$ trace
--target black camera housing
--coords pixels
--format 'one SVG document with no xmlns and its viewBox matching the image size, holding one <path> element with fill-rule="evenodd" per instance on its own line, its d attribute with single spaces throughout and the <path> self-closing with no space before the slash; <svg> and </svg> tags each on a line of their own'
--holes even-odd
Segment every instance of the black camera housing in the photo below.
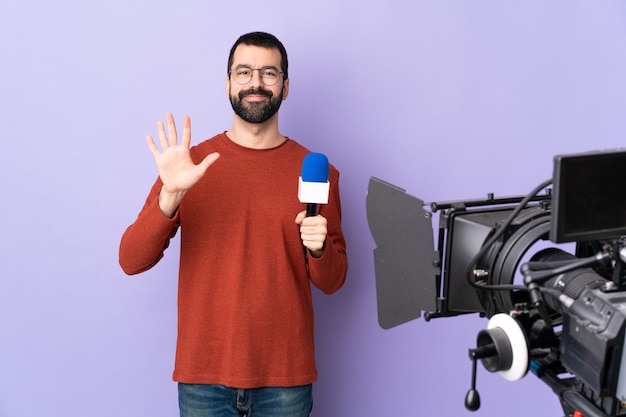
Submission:
<svg viewBox="0 0 626 417">
<path fill-rule="evenodd" d="M 475 313 L 490 319 L 490 327 L 479 334 L 476 348 L 469 351 L 473 361 L 480 360 L 490 372 L 498 371 L 507 378 L 511 377 L 510 363 L 521 364 L 512 354 L 524 356 L 522 373 L 517 369 L 512 378 L 520 378 L 530 369 L 556 392 L 567 414 L 579 409 L 586 417 L 626 416 L 626 351 L 623 344 L 626 331 L 626 288 L 625 279 L 626 243 L 626 184 L 622 173 L 626 171 L 626 148 L 555 156 L 553 176 L 528 195 L 499 198 L 489 195 L 483 199 L 428 203 L 407 194 L 405 190 L 372 177 L 369 185 L 366 204 L 369 227 L 377 246 L 374 252 L 379 325 L 388 329 L 424 315 L 427 320 Z M 553 247 L 531 253 L 538 243 L 545 245 L 568 243 L 575 245 L 572 253 Z M 478 397 L 473 384 L 468 396 L 473 408 Z M 524 277 L 521 284 L 514 281 L 520 268 Z M 438 228 L 432 227 L 436 213 L 439 217 Z M 502 320 L 502 315 L 513 317 L 513 329 L 508 319 Z"/>
</svg>

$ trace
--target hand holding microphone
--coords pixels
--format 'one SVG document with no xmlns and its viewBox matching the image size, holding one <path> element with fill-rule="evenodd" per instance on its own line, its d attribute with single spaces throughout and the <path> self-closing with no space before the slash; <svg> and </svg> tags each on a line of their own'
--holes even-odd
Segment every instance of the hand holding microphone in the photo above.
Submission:
<svg viewBox="0 0 626 417">
<path fill-rule="evenodd" d="M 299 201 L 306 204 L 306 211 L 300 212 L 296 218 L 296 223 L 300 225 L 301 236 L 304 246 L 308 248 L 311 252 L 312 256 L 317 257 L 321 256 L 327 233 L 327 220 L 323 216 L 319 215 L 319 204 L 327 204 L 330 187 L 328 180 L 329 164 L 326 156 L 319 153 L 309 153 L 304 159 L 302 167 L 302 174 L 299 179 L 298 192 Z"/>
</svg>

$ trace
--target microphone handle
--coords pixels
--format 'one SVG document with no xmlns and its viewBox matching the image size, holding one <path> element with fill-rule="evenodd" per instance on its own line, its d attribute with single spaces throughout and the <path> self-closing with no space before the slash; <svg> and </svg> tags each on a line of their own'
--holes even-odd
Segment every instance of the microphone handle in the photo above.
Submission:
<svg viewBox="0 0 626 417">
<path fill-rule="evenodd" d="M 318 213 L 318 204 L 314 203 L 307 203 L 306 213 L 306 217 L 312 217 L 317 215 Z"/>
</svg>

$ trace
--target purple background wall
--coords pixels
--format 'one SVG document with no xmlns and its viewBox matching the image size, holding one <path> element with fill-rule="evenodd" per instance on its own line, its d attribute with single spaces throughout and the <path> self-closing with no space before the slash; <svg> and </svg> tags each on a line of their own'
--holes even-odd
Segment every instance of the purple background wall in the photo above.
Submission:
<svg viewBox="0 0 626 417">
<path fill-rule="evenodd" d="M 340 171 L 351 270 L 345 288 L 329 298 L 316 291 L 318 379 L 313 416 L 471 416 L 462 406 L 472 367 L 466 353 L 487 321 L 474 316 L 425 322 L 421 319 L 384 332 L 377 324 L 372 240 L 366 220 L 365 199 L 369 177 L 377 176 L 429 201 L 483 197 L 488 192 L 504 195 L 525 194 L 551 175 L 554 154 L 624 146 L 626 135 L 626 2 L 565 0 L 483 1 L 241 1 L 233 2 L 134 0 L 91 2 L 72 0 L 1 0 L 0 9 L 1 224 L 3 235 L 0 259 L 0 416 L 177 416 L 176 385 L 171 381 L 176 327 L 177 241 L 157 267 L 141 276 L 125 277 L 117 264 L 117 248 L 122 231 L 134 219 L 157 172 L 144 140 L 167 111 L 192 117 L 194 143 L 230 127 L 232 118 L 224 87 L 227 52 L 238 35 L 251 30 L 268 30 L 283 40 L 290 55 L 291 93 L 281 112 L 281 130 L 316 151 L 325 152 Z M 517 415 L 560 416 L 558 400 L 534 375 L 512 383 L 480 368 L 478 382 L 484 405 L 475 415 L 500 417 L 514 411 Z"/>
</svg>

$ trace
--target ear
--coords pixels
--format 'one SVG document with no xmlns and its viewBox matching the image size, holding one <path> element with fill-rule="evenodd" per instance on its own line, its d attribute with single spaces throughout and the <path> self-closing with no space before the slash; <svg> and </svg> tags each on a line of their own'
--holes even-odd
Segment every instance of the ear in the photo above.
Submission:
<svg viewBox="0 0 626 417">
<path fill-rule="evenodd" d="M 288 77 L 283 83 L 283 101 L 286 100 L 287 97 L 289 92 L 289 83 L 290 79 Z"/>
<path fill-rule="evenodd" d="M 230 79 L 229 75 L 226 75 L 225 85 L 225 89 L 227 97 L 230 99 Z"/>
</svg>

